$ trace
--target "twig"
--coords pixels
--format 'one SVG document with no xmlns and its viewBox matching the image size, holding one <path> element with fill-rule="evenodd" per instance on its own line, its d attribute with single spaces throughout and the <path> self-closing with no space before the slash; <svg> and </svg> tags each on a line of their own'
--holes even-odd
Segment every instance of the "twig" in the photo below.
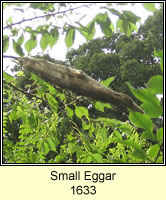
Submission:
<svg viewBox="0 0 166 200">
<path fill-rule="evenodd" d="M 31 93 L 27 92 L 26 91 L 15 86 L 11 83 L 4 81 L 5 83 L 6 84 L 18 91 L 22 93 L 31 97 L 35 97 L 35 98 L 40 100 L 46 104 L 47 104 L 49 103 L 45 100 Z"/>
<path fill-rule="evenodd" d="M 20 24 L 25 22 L 34 20 L 35 19 L 46 18 L 44 17 L 54 16 L 60 14 L 64 14 L 64 13 L 78 9 L 82 7 L 86 7 L 86 5 L 81 5 L 83 6 L 74 7 L 76 8 L 71 8 L 67 10 L 59 12 L 48 14 L 34 17 L 27 19 L 22 20 L 18 22 L 5 26 L 3 29 L 6 29 L 12 27 L 12 26 Z"/>
<path fill-rule="evenodd" d="M 17 60 L 20 58 L 18 57 L 11 56 L 5 55 L 3 55 L 3 58 L 11 58 Z"/>
</svg>

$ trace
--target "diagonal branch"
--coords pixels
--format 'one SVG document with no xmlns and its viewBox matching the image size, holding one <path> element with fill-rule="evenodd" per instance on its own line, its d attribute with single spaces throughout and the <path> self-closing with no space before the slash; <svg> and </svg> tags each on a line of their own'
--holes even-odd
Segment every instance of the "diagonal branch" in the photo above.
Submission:
<svg viewBox="0 0 166 200">
<path fill-rule="evenodd" d="M 49 14 L 38 16 L 33 17 L 28 19 L 25 19 L 9 25 L 5 26 L 3 29 L 11 28 L 11 27 L 25 22 L 30 21 L 37 19 L 48 17 L 53 16 L 60 14 L 64 14 L 64 13 L 78 9 L 84 7 L 86 7 L 86 5 L 82 5 L 74 8 L 71 8 L 67 10 L 59 12 Z"/>
<path fill-rule="evenodd" d="M 121 108 L 129 109 L 134 112 L 144 113 L 144 112 L 128 95 L 121 93 L 116 92 L 102 85 L 98 82 L 91 78 L 86 74 L 82 71 L 67 67 L 66 66 L 53 63 L 47 61 L 42 59 L 38 59 L 25 57 L 24 58 L 20 57 L 21 58 L 10 56 L 3 56 L 6 57 L 11 58 L 17 61 L 22 66 L 29 71 L 34 73 L 41 77 L 44 80 L 49 83 L 71 91 L 79 95 L 90 97 L 96 100 L 103 102 L 112 104 L 118 107 L 123 107 Z M 156 132 L 157 129 L 154 125 L 154 131 Z"/>
<path fill-rule="evenodd" d="M 9 82 L 4 81 L 5 84 L 9 86 L 22 93 L 30 97 L 35 97 L 37 99 L 41 100 L 44 104 L 48 104 L 49 103 L 45 100 L 31 93 L 17 87 L 11 83 Z"/>
</svg>

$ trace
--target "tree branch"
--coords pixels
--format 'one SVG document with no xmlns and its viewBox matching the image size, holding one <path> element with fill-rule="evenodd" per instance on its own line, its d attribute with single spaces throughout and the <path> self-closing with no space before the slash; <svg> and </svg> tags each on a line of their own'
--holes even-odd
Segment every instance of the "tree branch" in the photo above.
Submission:
<svg viewBox="0 0 166 200">
<path fill-rule="evenodd" d="M 40 100 L 45 104 L 47 104 L 49 103 L 45 100 L 31 93 L 17 87 L 11 83 L 4 81 L 5 83 L 6 84 L 11 87 L 20 92 L 30 97 L 33 97 Z"/>
<path fill-rule="evenodd" d="M 129 109 L 134 112 L 138 112 L 143 114 L 144 112 L 128 95 L 121 93 L 116 92 L 102 85 L 98 82 L 91 78 L 86 74 L 82 71 L 67 67 L 63 65 L 55 64 L 42 59 L 38 59 L 25 57 L 16 58 L 11 56 L 5 56 L 16 60 L 22 66 L 29 71 L 34 73 L 41 77 L 44 80 L 52 85 L 56 85 L 64 89 L 70 90 L 71 91 L 79 95 L 90 97 L 96 100 L 103 102 L 112 104 L 118 107 L 123 107 L 121 108 Z M 154 131 L 155 133 L 158 129 L 154 126 Z"/>
<path fill-rule="evenodd" d="M 48 14 L 34 17 L 27 19 L 22 20 L 12 24 L 6 26 L 2 29 L 6 29 L 12 27 L 12 26 L 20 24 L 25 22 L 30 21 L 37 19 L 43 18 L 51 16 L 54 16 L 59 14 L 63 14 L 67 12 L 71 11 L 84 7 L 86 7 L 86 5 L 82 5 L 74 8 L 71 8 L 67 10 L 59 12 Z"/>
</svg>

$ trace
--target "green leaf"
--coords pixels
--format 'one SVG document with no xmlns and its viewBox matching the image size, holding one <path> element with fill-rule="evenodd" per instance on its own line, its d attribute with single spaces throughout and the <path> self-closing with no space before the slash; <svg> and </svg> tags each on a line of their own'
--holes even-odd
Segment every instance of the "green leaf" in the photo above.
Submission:
<svg viewBox="0 0 166 200">
<path fill-rule="evenodd" d="M 97 103 L 96 101 L 94 105 L 96 109 L 102 112 L 104 112 L 104 103 L 97 101 Z"/>
<path fill-rule="evenodd" d="M 68 107 L 64 108 L 68 111 L 67 112 L 68 117 L 72 118 L 74 113 L 72 109 Z"/>
<path fill-rule="evenodd" d="M 140 21 L 141 18 L 137 16 L 132 12 L 130 11 L 124 10 L 123 13 L 124 16 L 126 17 L 127 21 L 132 22 L 134 24 L 136 24 L 136 22 Z"/>
<path fill-rule="evenodd" d="M 89 132 L 89 136 L 92 137 L 93 137 L 94 129 L 95 131 L 94 124 L 92 122 L 90 125 Z"/>
<path fill-rule="evenodd" d="M 141 159 L 145 161 L 147 158 L 146 154 L 141 150 L 137 149 L 136 148 L 132 154 L 135 158 Z"/>
<path fill-rule="evenodd" d="M 55 29 L 51 29 L 50 32 L 50 36 L 49 45 L 51 48 L 55 45 L 59 38 L 59 33 L 57 29 L 58 28 L 53 28 Z"/>
<path fill-rule="evenodd" d="M 99 118 L 98 117 L 98 121 L 99 121 L 103 122 L 112 127 L 116 127 L 122 122 L 120 121 L 115 119 L 105 118 L 101 118 L 103 117 Z"/>
<path fill-rule="evenodd" d="M 73 45 L 75 37 L 75 28 L 69 28 L 66 34 L 65 41 L 67 47 L 69 48 Z"/>
<path fill-rule="evenodd" d="M 49 137 L 46 138 L 46 141 L 51 150 L 56 152 L 56 147 L 57 145 L 54 139 L 54 138 L 49 136 Z"/>
<path fill-rule="evenodd" d="M 22 122 L 26 124 L 27 122 L 27 114 L 23 109 L 23 105 L 19 106 L 16 107 L 17 113 L 17 118 L 21 118 L 21 120 L 24 121 Z"/>
<path fill-rule="evenodd" d="M 123 123 L 125 124 L 120 125 L 120 127 L 119 127 L 122 132 L 130 133 L 131 131 L 130 127 L 128 126 L 130 125 Z"/>
<path fill-rule="evenodd" d="M 13 24 L 13 18 L 12 20 L 13 16 L 12 16 L 10 17 L 6 20 L 6 24 Z"/>
<path fill-rule="evenodd" d="M 24 36 L 22 32 L 22 34 L 19 38 L 18 37 L 17 44 L 22 45 L 24 41 Z"/>
<path fill-rule="evenodd" d="M 25 43 L 25 48 L 28 53 L 29 54 L 32 50 L 32 49 L 36 48 L 37 44 L 37 40 L 36 36 L 34 36 L 32 35 L 30 39 L 26 41 L 28 42 Z"/>
<path fill-rule="evenodd" d="M 52 94 L 58 94 L 60 92 L 53 87 L 54 86 L 49 85 L 48 84 L 49 92 Z"/>
<path fill-rule="evenodd" d="M 82 138 L 86 151 L 91 152 L 93 152 L 92 144 L 89 142 L 89 140 L 84 137 L 85 138 Z"/>
<path fill-rule="evenodd" d="M 103 21 L 103 22 L 107 19 L 108 15 L 107 13 L 100 13 L 96 15 L 95 20 L 98 21 L 96 20 L 102 21 Z"/>
<path fill-rule="evenodd" d="M 10 112 L 9 117 L 9 119 L 12 124 L 12 121 L 17 119 L 17 113 L 15 109 L 14 109 Z"/>
<path fill-rule="evenodd" d="M 51 107 L 52 110 L 56 113 L 58 109 L 58 103 L 54 97 L 50 94 L 49 93 L 47 94 L 46 95 L 48 99 L 48 102 Z"/>
<path fill-rule="evenodd" d="M 92 161 L 92 157 L 90 156 L 85 156 L 87 157 L 83 157 L 81 161 L 83 163 L 91 163 Z"/>
<path fill-rule="evenodd" d="M 130 33 L 132 32 L 129 32 L 130 26 L 128 21 L 127 20 L 123 20 L 122 25 L 124 31 L 122 32 L 124 32 L 126 36 L 130 36 Z"/>
<path fill-rule="evenodd" d="M 18 71 L 17 76 L 17 77 L 24 76 L 25 76 L 24 71 Z"/>
<path fill-rule="evenodd" d="M 147 156 L 151 158 L 151 159 L 155 159 L 157 156 L 160 149 L 160 146 L 157 144 L 152 146 L 148 149 L 147 154 Z"/>
<path fill-rule="evenodd" d="M 105 108 L 109 108 L 112 109 L 112 106 L 108 103 L 103 103 Z"/>
<path fill-rule="evenodd" d="M 154 56 L 157 57 L 162 58 L 163 56 L 163 50 L 157 50 L 159 51 L 155 50 L 154 52 Z"/>
<path fill-rule="evenodd" d="M 37 122 L 36 115 L 35 111 L 34 113 L 32 112 L 31 112 L 29 117 L 28 115 L 28 120 L 30 125 L 32 126 L 30 127 L 36 128 L 37 126 Z"/>
<path fill-rule="evenodd" d="M 97 154 L 91 154 L 91 156 L 95 162 L 96 163 L 103 163 L 103 159 L 101 155 L 99 153 Z"/>
<path fill-rule="evenodd" d="M 49 43 L 49 35 L 48 34 L 44 34 L 41 38 L 40 43 L 40 45 L 43 51 L 45 51 L 45 50 L 47 47 Z"/>
<path fill-rule="evenodd" d="M 163 163 L 163 156 L 159 156 L 157 159 L 156 163 Z"/>
<path fill-rule="evenodd" d="M 157 135 L 157 139 L 160 145 L 163 143 L 163 128 L 160 128 L 157 132 L 156 137 Z"/>
<path fill-rule="evenodd" d="M 148 87 L 156 94 L 163 94 L 163 83 L 164 85 L 163 81 L 163 77 L 161 75 L 157 75 L 152 77 L 151 77 L 147 84 L 146 83 L 147 87 Z"/>
<path fill-rule="evenodd" d="M 151 121 L 149 116 L 147 114 L 143 114 L 135 112 L 130 112 L 129 117 L 130 121 L 137 127 L 142 128 L 150 132 L 154 131 L 153 130 L 153 125 L 152 121 Z"/>
<path fill-rule="evenodd" d="M 103 127 L 101 131 L 101 134 L 104 141 L 105 143 L 108 139 L 108 133 L 109 135 L 108 130 L 106 127 Z"/>
<path fill-rule="evenodd" d="M 4 77 L 6 82 L 10 82 L 15 81 L 15 78 L 8 74 L 9 73 L 3 72 L 3 79 Z"/>
<path fill-rule="evenodd" d="M 126 36 L 130 36 L 132 29 L 131 31 L 131 26 L 129 22 L 126 20 L 118 19 L 117 22 L 117 31 L 119 28 L 121 32 L 125 33 Z"/>
<path fill-rule="evenodd" d="M 32 28 L 33 27 L 27 26 L 26 26 L 24 30 L 26 31 L 24 32 L 27 32 L 31 34 L 32 36 L 34 31 Z M 38 30 L 37 29 L 37 31 L 38 31 Z"/>
<path fill-rule="evenodd" d="M 37 83 L 41 86 L 48 87 L 48 83 L 46 82 L 42 79 L 36 75 L 32 73 L 31 74 L 31 79 L 36 81 L 36 83 Z"/>
<path fill-rule="evenodd" d="M 13 48 L 16 53 L 20 56 L 24 56 L 23 50 L 22 49 L 20 45 L 16 42 L 15 41 L 13 38 Z"/>
<path fill-rule="evenodd" d="M 146 113 L 150 115 L 153 119 L 153 117 L 157 117 L 161 115 L 162 115 L 162 108 L 160 104 L 160 102 L 154 93 L 149 89 L 139 89 L 137 90 L 133 88 L 130 84 L 131 83 L 127 83 L 131 91 L 137 99 L 138 99 L 143 102 L 144 102 L 141 106 L 144 110 L 145 108 Z"/>
<path fill-rule="evenodd" d="M 160 66 L 162 73 L 163 71 L 163 50 L 157 51 L 155 50 L 154 52 L 154 56 L 160 58 Z"/>
<path fill-rule="evenodd" d="M 129 87 L 131 91 L 137 99 L 138 99 L 143 102 L 147 102 L 147 103 L 151 102 L 151 98 L 152 99 L 156 96 L 148 89 L 135 89 L 130 85 L 132 84 L 128 83 L 127 84 Z"/>
<path fill-rule="evenodd" d="M 88 130 L 90 128 L 90 124 L 85 123 L 82 119 L 81 122 L 82 120 L 82 124 L 83 130 Z"/>
<path fill-rule="evenodd" d="M 154 134 L 150 132 L 144 131 L 141 135 L 141 139 L 143 139 L 155 141 L 156 139 L 155 135 Z"/>
<path fill-rule="evenodd" d="M 85 37 L 85 38 L 87 41 L 88 29 L 80 23 L 78 22 L 76 22 L 80 27 L 76 29 Z"/>
<path fill-rule="evenodd" d="M 46 155 L 49 151 L 49 148 L 46 142 L 44 140 L 41 145 L 42 149 Z"/>
<path fill-rule="evenodd" d="M 98 13 L 100 14 L 96 15 L 95 20 L 100 26 L 100 27 L 102 31 L 105 35 L 106 37 L 110 37 L 112 35 L 112 31 L 111 20 L 109 18 L 107 13 Z"/>
<path fill-rule="evenodd" d="M 138 143 L 131 141 L 133 140 L 128 139 L 127 140 L 123 140 L 123 143 L 129 146 L 134 148 L 134 152 L 131 154 L 135 157 L 143 160 L 146 160 L 147 157 L 145 153 L 141 148 L 141 147 Z"/>
<path fill-rule="evenodd" d="M 120 132 L 118 130 L 114 130 L 113 133 L 114 136 L 118 138 L 118 140 L 122 141 L 120 140 L 122 140 L 122 136 Z"/>
<path fill-rule="evenodd" d="M 95 32 L 95 23 L 93 19 L 86 27 L 81 24 L 78 22 L 76 23 L 79 24 L 80 27 L 76 29 L 85 37 L 85 38 L 87 41 L 92 40 L 94 36 Z"/>
<path fill-rule="evenodd" d="M 69 143 L 68 146 L 68 153 L 71 154 L 72 154 L 78 151 L 79 148 L 75 143 L 71 142 L 73 143 Z"/>
<path fill-rule="evenodd" d="M 134 149 L 139 150 L 141 150 L 141 146 L 137 143 L 133 141 L 130 139 L 126 139 L 125 141 L 124 139 L 122 143 L 134 148 Z"/>
<path fill-rule="evenodd" d="M 107 78 L 106 80 L 99 82 L 106 87 L 107 87 L 111 84 L 110 83 L 114 81 L 115 77 L 109 77 L 111 78 Z"/>
<path fill-rule="evenodd" d="M 163 110 L 162 106 L 158 103 L 159 104 L 154 104 L 153 102 L 147 103 L 146 102 L 142 104 L 141 107 L 146 113 L 147 114 L 151 117 L 149 118 L 157 118 L 161 116 L 162 116 Z M 159 100 L 158 101 L 159 103 Z"/>
<path fill-rule="evenodd" d="M 147 10 L 153 12 L 154 12 L 158 9 L 155 8 L 155 3 L 142 3 L 143 7 Z"/>
<path fill-rule="evenodd" d="M 9 37 L 6 35 L 4 35 L 3 38 L 3 52 L 5 53 L 7 50 L 9 46 Z"/>
<path fill-rule="evenodd" d="M 82 118 L 82 116 L 86 116 L 88 119 L 89 114 L 88 116 L 88 109 L 84 107 L 78 107 L 78 105 L 75 109 L 75 113 L 78 118 Z"/>
<path fill-rule="evenodd" d="M 117 15 L 119 17 L 122 15 L 119 11 L 113 8 L 107 8 L 111 13 L 112 14 Z"/>
<path fill-rule="evenodd" d="M 66 101 L 66 97 L 65 94 L 61 93 L 59 93 L 58 96 L 61 100 L 65 102 Z M 57 92 L 58 94 L 58 91 Z M 54 92 L 54 94 L 55 94 L 55 93 Z"/>
<path fill-rule="evenodd" d="M 87 39 L 88 41 L 93 39 L 93 38 L 95 34 L 95 24 L 93 20 L 89 23 L 88 24 L 86 27 L 88 28 L 88 32 Z"/>
<path fill-rule="evenodd" d="M 28 139 L 27 142 L 27 144 L 32 143 L 33 144 L 37 141 L 39 141 L 42 135 L 42 133 L 38 133 L 40 132 L 37 133 L 33 135 L 31 134 Z"/>
</svg>

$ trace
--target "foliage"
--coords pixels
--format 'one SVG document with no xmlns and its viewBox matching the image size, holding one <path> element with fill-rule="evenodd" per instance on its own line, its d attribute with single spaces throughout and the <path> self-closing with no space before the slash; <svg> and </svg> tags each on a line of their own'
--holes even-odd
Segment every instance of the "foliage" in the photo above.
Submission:
<svg viewBox="0 0 166 200">
<path fill-rule="evenodd" d="M 94 5 L 92 4 L 83 5 L 85 4 L 80 4 L 76 8 L 74 3 L 69 4 L 70 8 L 65 10 L 63 8 L 68 6 L 66 4 L 56 3 L 31 3 L 27 4 L 21 3 L 4 3 L 3 9 L 5 10 L 8 6 L 15 6 L 19 7 L 14 9 L 24 13 L 23 8 L 28 5 L 28 9 L 33 9 L 34 13 L 38 11 L 43 11 L 43 15 L 33 17 L 28 19 L 24 19 L 24 15 L 19 15 L 22 19 L 18 22 L 13 23 L 13 18 L 12 16 L 7 19 L 6 24 L 4 28 L 9 30 L 12 36 L 20 35 L 17 41 L 9 39 L 9 35 L 4 35 L 3 39 L 4 41 L 4 47 L 3 49 L 5 53 L 12 41 L 14 51 L 20 56 L 24 56 L 23 43 L 25 39 L 25 50 L 29 53 L 37 47 L 37 39 L 40 35 L 40 46 L 43 51 L 49 46 L 51 48 L 55 45 L 58 39 L 61 32 L 65 33 L 65 38 L 66 46 L 69 48 L 73 45 L 75 37 L 75 33 L 78 32 L 84 36 L 87 41 L 93 39 L 95 33 L 96 25 L 100 26 L 102 31 L 108 38 L 111 34 L 114 29 L 113 25 L 109 17 L 110 13 L 115 15 L 119 17 L 119 20 L 117 22 L 117 29 L 123 30 L 128 37 L 132 31 L 136 29 L 136 22 L 140 20 L 140 18 L 130 11 L 124 11 L 121 13 L 115 9 L 112 9 L 107 6 L 102 6 L 101 8 L 102 12 L 96 15 L 86 26 L 81 24 L 81 20 L 86 16 L 81 16 L 80 20 L 73 22 L 75 23 L 67 22 L 63 23 L 61 26 L 57 26 L 55 22 L 58 18 L 67 18 L 68 13 L 81 8 L 87 7 L 91 7 Z M 41 19 L 45 18 L 45 24 L 39 25 L 35 28 L 29 26 L 25 26 L 23 29 L 18 27 L 28 21 L 32 21 L 37 19 L 41 20 Z M 24 38 L 23 35 L 29 33 L 30 39 Z M 36 24 L 41 24 L 39 23 L 36 22 Z"/>
<path fill-rule="evenodd" d="M 110 105 L 84 98 L 82 103 L 81 98 L 69 92 L 53 86 L 33 74 L 27 73 L 24 69 L 18 68 L 20 70 L 15 77 L 4 72 L 3 95 L 3 162 L 6 163 L 163 163 L 163 128 L 159 128 L 155 134 L 152 119 L 162 117 L 162 107 L 156 95 L 162 93 L 162 75 L 153 76 L 147 81 L 146 88 L 139 88 L 135 89 L 129 77 L 128 85 L 134 96 L 142 103 L 141 106 L 144 110 L 145 114 L 129 112 L 129 118 L 126 122 L 105 116 L 93 116 L 91 112 L 91 106 L 94 105 L 94 109 L 104 113 L 105 108 L 111 109 Z M 40 42 L 41 49 L 44 51 L 49 46 L 52 48 L 56 43 L 60 35 L 59 32 L 62 28 L 65 34 L 65 41 L 68 48 L 72 46 L 74 41 L 76 31 L 79 31 L 88 41 L 93 39 L 95 30 L 95 25 L 98 24 L 105 36 L 110 37 L 120 37 L 119 48 L 119 52 L 123 43 L 123 39 L 131 41 L 130 37 L 132 31 L 136 29 L 136 23 L 139 19 L 135 14 L 129 11 L 120 12 L 112 8 L 110 4 L 103 7 L 105 14 L 99 13 L 85 26 L 79 22 L 75 24 L 67 23 L 60 27 L 55 26 L 51 21 L 52 17 L 58 16 L 64 18 L 67 12 L 73 12 L 81 7 L 87 7 L 91 5 L 89 4 L 71 8 L 74 4 L 70 4 L 70 10 L 67 3 L 60 3 L 55 5 L 55 3 L 29 3 L 29 8 L 43 12 L 43 15 L 36 17 L 30 20 L 45 18 L 46 22 L 36 28 L 27 26 L 20 30 L 17 27 L 28 20 L 23 19 L 19 22 L 13 23 L 11 18 L 7 20 L 5 29 L 10 29 L 11 40 L 8 35 L 4 35 L 4 44 L 3 49 L 5 53 L 12 43 L 14 51 L 19 55 L 24 56 L 25 52 L 29 54 L 38 45 L 38 35 L 42 35 Z M 117 26 L 120 31 L 124 32 L 126 36 L 112 33 L 113 29 L 109 16 L 109 12 L 118 16 Z M 103 53 L 102 55 L 108 62 L 104 67 L 107 68 L 111 56 L 118 65 L 122 62 L 119 57 L 115 57 Z M 113 83 L 115 78 L 107 74 L 107 77 L 100 79 L 106 87 Z M 9 6 L 15 6 L 19 9 L 24 9 L 24 3 L 4 3 L 4 10 Z M 163 55 L 161 50 L 156 49 L 155 56 L 160 58 L 160 65 L 162 71 Z M 90 62 L 101 63 L 100 59 L 97 55 L 98 51 L 92 60 L 90 56 Z M 130 66 L 129 60 L 125 60 L 121 68 Z M 154 12 L 154 5 L 147 3 L 146 8 L 150 9 Z M 23 37 L 24 33 L 29 33 L 29 39 Z M 46 55 L 45 59 L 58 63 Z M 131 64 L 137 64 L 135 60 L 131 59 Z M 137 37 L 133 39 L 135 43 L 139 42 Z M 14 36 L 19 34 L 20 35 L 16 40 Z M 97 49 L 92 46 L 92 51 Z M 83 66 L 86 66 L 87 58 Z M 89 74 L 95 73 L 95 69 Z M 103 67 L 103 77 L 105 75 Z M 132 56 L 130 51 L 129 56 Z M 23 47 L 24 42 L 25 50 Z"/>
<path fill-rule="evenodd" d="M 146 87 L 144 86 L 150 78 L 155 75 L 161 75 L 161 71 L 159 67 L 159 61 L 154 56 L 154 51 L 153 46 L 154 42 L 153 38 L 158 38 L 160 34 L 160 40 L 155 40 L 155 47 L 157 50 L 161 50 L 156 47 L 162 47 L 163 39 L 163 28 L 160 22 L 163 18 L 163 13 L 162 9 L 157 11 L 154 15 L 149 17 L 144 24 L 139 27 L 138 32 L 133 32 L 130 37 L 126 37 L 123 33 L 112 33 L 111 37 L 105 37 L 94 39 L 89 42 L 82 45 L 77 49 L 71 49 L 67 54 L 67 59 L 70 65 L 75 67 L 84 71 L 93 78 L 101 81 L 113 76 L 114 80 L 110 86 L 113 90 L 121 92 L 127 94 L 133 98 L 139 105 L 140 101 L 134 97 L 128 87 L 125 83 L 129 82 L 137 89 Z M 113 108 L 110 112 L 110 108 L 104 112 L 104 115 L 108 117 L 114 117 L 121 120 L 126 121 L 126 116 L 121 114 L 123 113 L 117 110 L 117 108 Z M 99 112 L 97 112 L 91 108 L 91 112 L 93 112 L 93 115 L 99 115 Z"/>
</svg>

